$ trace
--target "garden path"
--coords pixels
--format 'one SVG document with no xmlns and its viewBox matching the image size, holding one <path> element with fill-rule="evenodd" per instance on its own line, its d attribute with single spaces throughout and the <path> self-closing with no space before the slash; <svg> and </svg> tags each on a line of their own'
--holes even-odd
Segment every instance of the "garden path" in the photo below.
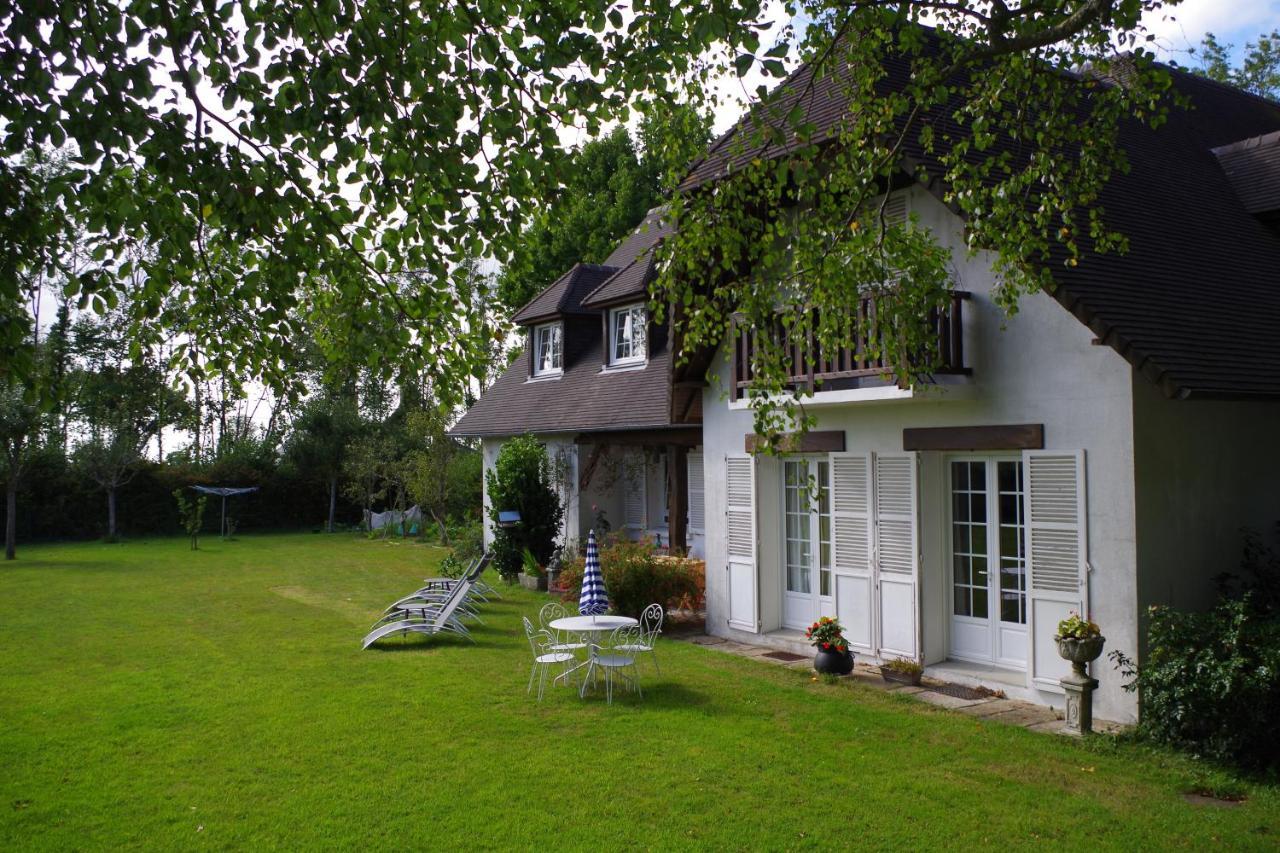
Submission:
<svg viewBox="0 0 1280 853">
<path fill-rule="evenodd" d="M 939 692 L 953 685 L 926 677 L 921 686 L 887 683 L 881 677 L 877 667 L 859 662 L 851 675 L 837 677 L 843 681 L 850 681 L 886 692 L 899 694 L 943 708 L 983 719 L 1021 727 L 1034 731 L 1068 735 L 1061 713 L 1053 708 L 994 695 L 970 698 Z M 670 633 L 669 640 L 692 643 L 710 649 L 800 671 L 812 671 L 812 661 L 808 658 L 789 660 L 777 655 L 778 649 L 737 642 L 699 632 Z M 1123 724 L 1094 718 L 1093 724 L 1095 732 L 1114 733 L 1125 729 Z"/>
</svg>

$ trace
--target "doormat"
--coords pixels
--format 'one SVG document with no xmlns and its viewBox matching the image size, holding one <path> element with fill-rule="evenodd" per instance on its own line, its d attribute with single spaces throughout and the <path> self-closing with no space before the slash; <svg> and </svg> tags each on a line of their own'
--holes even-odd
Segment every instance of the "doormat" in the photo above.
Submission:
<svg viewBox="0 0 1280 853">
<path fill-rule="evenodd" d="M 774 651 L 760 655 L 763 657 L 785 662 L 795 662 L 807 659 L 806 656 L 783 651 Z"/>
<path fill-rule="evenodd" d="M 1004 694 L 982 687 L 970 687 L 963 685 L 947 683 L 935 687 L 929 688 L 934 692 L 965 700 L 974 700 L 999 697 Z"/>
</svg>

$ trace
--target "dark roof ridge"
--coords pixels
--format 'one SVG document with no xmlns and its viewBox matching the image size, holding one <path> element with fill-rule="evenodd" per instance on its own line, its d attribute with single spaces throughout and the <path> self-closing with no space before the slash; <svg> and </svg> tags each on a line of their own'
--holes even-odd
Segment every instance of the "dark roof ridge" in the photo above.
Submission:
<svg viewBox="0 0 1280 853">
<path fill-rule="evenodd" d="M 1274 144 L 1280 144 L 1280 130 L 1245 138 L 1209 149 L 1217 156 L 1262 147 Z"/>
<path fill-rule="evenodd" d="M 1155 64 L 1182 76 L 1234 94 L 1252 99 L 1274 108 L 1280 107 L 1280 99 L 1274 99 L 1241 88 L 1233 84 L 1211 78 L 1200 74 L 1176 63 L 1156 61 Z"/>
</svg>

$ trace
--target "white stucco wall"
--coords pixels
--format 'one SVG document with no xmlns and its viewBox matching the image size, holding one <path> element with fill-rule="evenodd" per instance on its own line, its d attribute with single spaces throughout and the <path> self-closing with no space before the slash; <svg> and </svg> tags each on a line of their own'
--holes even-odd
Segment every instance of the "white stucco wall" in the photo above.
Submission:
<svg viewBox="0 0 1280 853">
<path fill-rule="evenodd" d="M 847 451 L 903 452 L 903 428 L 1028 423 L 1044 424 L 1046 449 L 1086 450 L 1086 463 L 1091 612 L 1109 638 L 1109 647 L 1134 647 L 1137 638 L 1134 521 L 1132 386 L 1130 366 L 1110 348 L 1092 345 L 1093 334 L 1047 295 L 1025 297 L 1018 315 L 1006 319 L 990 298 L 992 279 L 989 260 L 965 258 L 959 221 L 922 189 L 912 189 L 911 207 L 923 225 L 949 237 L 957 274 L 955 286 L 974 295 L 964 306 L 966 359 L 974 374 L 968 389 L 929 393 L 907 400 L 850 403 L 809 408 L 817 417 L 816 430 L 844 430 Z M 745 436 L 752 431 L 751 412 L 731 409 L 723 392 L 730 379 L 723 351 L 714 363 L 715 380 L 703 400 L 707 523 L 707 625 L 710 632 L 731 637 L 735 632 L 727 627 L 724 453 L 743 453 Z M 923 650 L 929 663 L 942 659 L 948 647 L 950 589 L 946 550 L 946 455 L 924 452 L 921 467 L 921 587 Z M 780 625 L 780 464 L 764 459 L 758 469 L 760 564 L 760 610 L 765 631 Z M 1096 697 L 1095 714 L 1104 719 L 1129 720 L 1137 713 L 1134 697 L 1122 691 L 1118 675 L 1104 663 L 1093 670 L 1102 683 Z M 1044 694 L 1032 698 L 1059 705 L 1060 695 Z"/>
<path fill-rule="evenodd" d="M 1270 539 L 1280 515 L 1280 403 L 1169 400 L 1141 376 L 1134 377 L 1135 462 L 1137 487 L 1138 585 L 1140 612 L 1157 603 L 1185 609 L 1203 609 L 1216 599 L 1214 575 L 1238 569 L 1243 543 L 1241 528 L 1251 527 Z"/>
</svg>

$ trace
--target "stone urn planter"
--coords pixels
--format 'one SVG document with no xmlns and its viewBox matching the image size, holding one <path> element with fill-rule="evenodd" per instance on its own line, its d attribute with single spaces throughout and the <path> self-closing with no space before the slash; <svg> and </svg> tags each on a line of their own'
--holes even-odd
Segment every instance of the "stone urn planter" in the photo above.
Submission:
<svg viewBox="0 0 1280 853">
<path fill-rule="evenodd" d="M 1088 664 L 1100 656 L 1106 640 L 1100 635 L 1079 638 L 1054 635 L 1060 656 L 1072 664 L 1072 672 L 1060 680 L 1066 694 L 1065 730 L 1070 734 L 1083 735 L 1092 732 L 1092 693 L 1098 686 L 1098 682 L 1089 675 L 1086 668 Z"/>
<path fill-rule="evenodd" d="M 1073 672 L 1081 676 L 1087 676 L 1086 665 L 1101 656 L 1105 641 L 1105 636 L 1096 636 L 1083 638 L 1054 636 L 1059 654 L 1062 658 L 1072 663 Z"/>
<path fill-rule="evenodd" d="M 813 667 L 815 671 L 821 674 L 847 675 L 852 672 L 854 664 L 853 654 L 847 650 L 843 652 L 832 650 L 819 650 L 815 655 Z"/>
<path fill-rule="evenodd" d="M 527 589 L 535 591 L 547 591 L 548 587 L 548 579 L 545 574 L 534 576 L 523 572 L 517 576 L 521 586 Z"/>
</svg>

